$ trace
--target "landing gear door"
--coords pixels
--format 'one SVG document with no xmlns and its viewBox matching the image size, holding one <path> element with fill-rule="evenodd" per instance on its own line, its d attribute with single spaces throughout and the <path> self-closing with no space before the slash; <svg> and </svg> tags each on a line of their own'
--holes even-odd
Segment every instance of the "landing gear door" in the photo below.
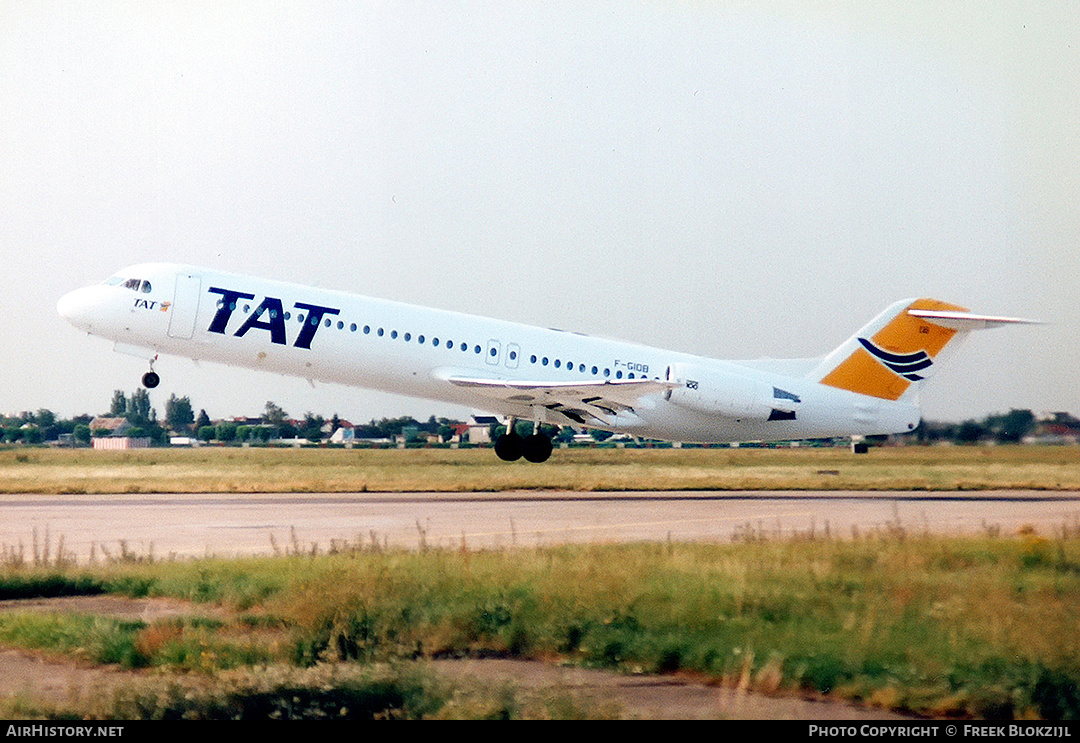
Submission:
<svg viewBox="0 0 1080 743">
<path fill-rule="evenodd" d="M 170 317 L 168 333 L 170 337 L 181 339 L 189 339 L 193 336 L 201 291 L 201 278 L 197 275 L 182 273 L 177 274 L 173 302 L 169 309 Z"/>
</svg>

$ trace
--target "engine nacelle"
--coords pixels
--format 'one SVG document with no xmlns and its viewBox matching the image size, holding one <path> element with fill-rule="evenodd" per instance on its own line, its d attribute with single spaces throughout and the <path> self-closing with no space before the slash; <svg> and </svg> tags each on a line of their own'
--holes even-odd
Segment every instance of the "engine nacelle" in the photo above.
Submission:
<svg viewBox="0 0 1080 743">
<path fill-rule="evenodd" d="M 669 370 L 669 379 L 681 385 L 667 393 L 667 400 L 674 404 L 707 414 L 739 419 L 747 418 L 765 420 L 794 420 L 800 399 L 797 395 L 781 390 L 766 382 L 725 371 L 711 370 L 689 364 L 675 364 Z"/>
</svg>

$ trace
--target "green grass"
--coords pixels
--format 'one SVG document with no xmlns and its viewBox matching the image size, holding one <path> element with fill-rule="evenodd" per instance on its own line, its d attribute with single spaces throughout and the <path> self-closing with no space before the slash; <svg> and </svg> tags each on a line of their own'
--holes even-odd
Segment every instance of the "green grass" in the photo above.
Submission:
<svg viewBox="0 0 1080 743">
<path fill-rule="evenodd" d="M 483 656 L 546 659 L 625 671 L 688 672 L 767 691 L 815 691 L 880 706 L 939 716 L 1075 718 L 1080 715 L 1080 643 L 1075 610 L 1080 600 L 1080 539 L 1023 534 L 1013 538 L 963 538 L 913 537 L 898 533 L 853 541 L 792 540 L 726 545 L 689 544 L 596 546 L 500 551 L 356 552 L 346 555 L 108 565 L 70 573 L 94 578 L 106 592 L 173 596 L 218 604 L 239 618 L 223 624 L 114 626 L 79 618 L 76 629 L 41 617 L 40 639 L 28 639 L 22 618 L 0 626 L 3 642 L 61 649 L 101 647 L 99 661 L 213 672 L 263 663 L 286 663 L 298 668 L 317 668 L 323 662 L 381 663 L 430 657 Z"/>
<path fill-rule="evenodd" d="M 935 490 L 1035 489 L 1044 490 L 1080 490 L 1080 447 L 997 446 L 873 448 L 868 455 L 853 455 L 847 448 L 732 449 L 728 448 L 582 449 L 557 450 L 550 461 L 541 465 L 500 462 L 489 449 L 429 449 L 383 450 L 227 448 L 125 452 L 41 449 L 0 451 L 0 493 L 292 492 L 495 492 L 520 489 L 571 490 L 575 491 L 800 489 Z"/>
</svg>

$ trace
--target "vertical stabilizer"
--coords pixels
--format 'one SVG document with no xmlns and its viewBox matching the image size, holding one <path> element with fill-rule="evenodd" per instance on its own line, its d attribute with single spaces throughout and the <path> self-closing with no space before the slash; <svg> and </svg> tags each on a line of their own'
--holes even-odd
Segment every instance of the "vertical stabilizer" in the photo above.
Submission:
<svg viewBox="0 0 1080 743">
<path fill-rule="evenodd" d="M 944 349 L 951 344 L 953 350 L 968 333 L 960 327 L 946 327 L 911 312 L 946 313 L 957 317 L 968 316 L 965 308 L 930 299 L 908 299 L 892 305 L 825 358 L 814 374 L 822 384 L 877 398 L 894 401 L 913 391 L 913 385 L 929 377 Z"/>
<path fill-rule="evenodd" d="M 971 330 L 988 329 L 1010 324 L 1029 324 L 1036 321 L 1014 318 L 971 314 L 964 308 L 931 299 L 908 299 L 893 304 L 824 359 L 811 374 L 822 384 L 885 400 L 895 401 L 914 394 L 920 382 L 929 377 L 945 357 L 954 351 Z"/>
</svg>

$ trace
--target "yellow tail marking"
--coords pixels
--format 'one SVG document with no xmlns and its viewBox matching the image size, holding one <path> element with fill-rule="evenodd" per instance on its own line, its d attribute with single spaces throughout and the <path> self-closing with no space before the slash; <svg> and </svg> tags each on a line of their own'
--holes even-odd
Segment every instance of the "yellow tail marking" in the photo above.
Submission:
<svg viewBox="0 0 1080 743">
<path fill-rule="evenodd" d="M 877 346 L 891 353 L 906 354 L 923 350 L 933 359 L 954 336 L 956 331 L 936 325 L 908 314 L 906 310 L 915 309 L 965 312 L 965 308 L 930 299 L 919 299 L 908 306 L 870 339 Z M 897 400 L 910 386 L 911 382 L 886 367 L 861 346 L 822 379 L 820 383 L 862 394 L 889 400 Z"/>
</svg>

